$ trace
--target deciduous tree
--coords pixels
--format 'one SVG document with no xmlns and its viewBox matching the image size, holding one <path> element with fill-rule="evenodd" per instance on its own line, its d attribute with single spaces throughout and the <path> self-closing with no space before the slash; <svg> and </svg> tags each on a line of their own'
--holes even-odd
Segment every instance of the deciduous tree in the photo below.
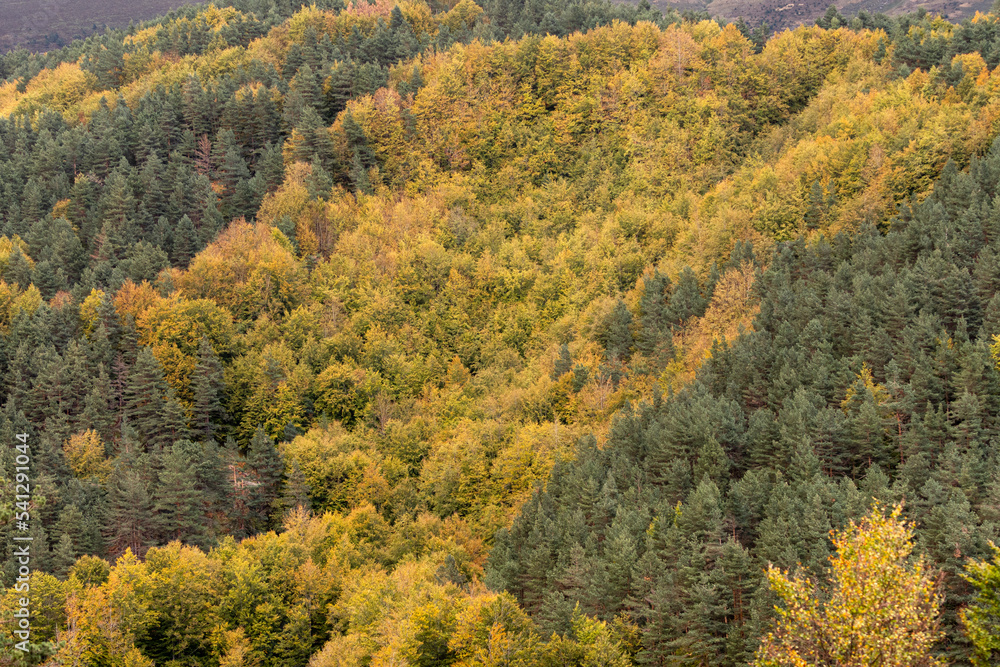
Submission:
<svg viewBox="0 0 1000 667">
<path fill-rule="evenodd" d="M 902 506 L 898 504 L 888 515 L 878 506 L 858 523 L 850 522 L 847 528 L 834 534 L 833 543 L 838 552 L 830 560 L 829 585 L 821 585 L 805 574 L 793 574 L 771 566 L 767 573 L 771 586 L 783 603 L 778 609 L 777 627 L 763 639 L 754 663 L 758 667 L 821 665 L 855 667 L 937 667 L 946 664 L 932 654 L 932 647 L 941 636 L 938 617 L 941 600 L 936 574 L 924 556 L 912 558 L 914 526 L 901 518 Z"/>
</svg>

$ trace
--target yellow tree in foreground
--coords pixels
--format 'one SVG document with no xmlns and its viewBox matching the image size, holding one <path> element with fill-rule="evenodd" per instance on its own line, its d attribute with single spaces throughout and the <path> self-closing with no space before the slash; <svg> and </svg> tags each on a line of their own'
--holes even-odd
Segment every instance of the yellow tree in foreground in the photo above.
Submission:
<svg viewBox="0 0 1000 667">
<path fill-rule="evenodd" d="M 809 578 L 770 567 L 768 573 L 770 585 L 785 604 L 777 608 L 777 628 L 763 639 L 754 664 L 759 667 L 833 665 L 845 667 L 935 667 L 946 664 L 930 654 L 931 646 L 943 635 L 939 629 L 938 614 L 941 601 L 934 572 L 923 557 L 912 558 L 913 525 L 900 519 L 901 506 L 897 505 L 887 517 L 878 506 L 858 524 L 853 523 L 833 537 L 837 555 L 832 556 L 828 585 L 819 585 Z"/>
<path fill-rule="evenodd" d="M 961 618 L 968 636 L 976 649 L 971 662 L 978 667 L 1000 664 L 1000 549 L 993 545 L 993 557 L 991 561 L 972 561 L 967 565 L 964 577 L 977 591 L 976 596 L 968 606 L 961 611 Z"/>
</svg>

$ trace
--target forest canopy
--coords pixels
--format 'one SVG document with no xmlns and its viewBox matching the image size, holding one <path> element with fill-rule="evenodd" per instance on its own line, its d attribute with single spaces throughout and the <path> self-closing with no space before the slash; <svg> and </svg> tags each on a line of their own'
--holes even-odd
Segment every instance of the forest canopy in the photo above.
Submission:
<svg viewBox="0 0 1000 667">
<path fill-rule="evenodd" d="M 0 665 L 185 666 L 540 665 L 787 665 L 800 590 L 845 595 L 844 571 L 897 581 L 886 594 L 930 618 L 901 660 L 916 664 L 986 664 L 1000 645 L 994 619 L 1000 522 L 1000 295 L 1000 15 L 986 14 L 956 25 L 930 15 L 856 17 L 775 34 L 702 16 L 599 1 L 319 1 L 305 8 L 279 1 L 237 0 L 193 7 L 40 55 L 16 51 L 0 57 L 0 533 Z M 32 539 L 30 652 L 15 650 L 16 536 Z M 18 433 L 30 443 L 31 502 L 22 509 L 15 489 Z M 882 558 L 851 571 L 852 539 Z"/>
</svg>

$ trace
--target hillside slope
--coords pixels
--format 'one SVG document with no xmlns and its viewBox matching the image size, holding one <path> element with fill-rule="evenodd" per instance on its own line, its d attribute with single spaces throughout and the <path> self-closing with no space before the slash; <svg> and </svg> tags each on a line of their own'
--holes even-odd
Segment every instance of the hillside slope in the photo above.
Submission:
<svg viewBox="0 0 1000 667">
<path fill-rule="evenodd" d="M 885 506 L 903 501 L 919 529 L 920 546 L 943 571 L 945 655 L 963 658 L 965 639 L 957 612 L 972 590 L 962 576 L 968 558 L 988 558 L 998 534 L 996 445 L 1000 436 L 994 405 L 1000 400 L 1000 378 L 990 349 L 1000 331 L 1000 312 L 996 175 L 1000 169 L 1000 143 L 962 175 L 950 164 L 928 198 L 898 218 L 885 236 L 868 226 L 851 240 L 842 235 L 779 244 L 757 279 L 761 300 L 753 331 L 729 346 L 717 345 L 694 382 L 676 395 L 620 412 L 604 448 L 584 440 L 574 462 L 558 466 L 544 491 L 534 495 L 510 530 L 501 532 L 490 558 L 488 582 L 513 593 L 546 633 L 569 631 L 575 609 L 609 621 L 625 613 L 641 627 L 641 664 L 677 653 L 712 664 L 740 664 L 750 660 L 766 624 L 771 592 L 762 574 L 770 564 L 786 568 L 802 567 L 822 578 L 831 550 L 828 532 L 863 514 L 873 499 Z"/>
<path fill-rule="evenodd" d="M 737 27 L 601 3 L 323 3 L 266 17 L 244 1 L 193 9 L 131 32 L 87 40 L 54 55 L 4 57 L 0 118 L 0 434 L 27 433 L 32 447 L 36 655 L 96 665 L 497 664 L 515 654 L 522 664 L 740 664 L 750 657 L 771 612 L 759 573 L 764 561 L 816 563 L 828 550 L 825 530 L 867 511 L 870 499 L 920 495 L 920 547 L 948 570 L 948 654 L 968 655 L 954 616 L 966 593 L 955 574 L 992 534 L 991 408 L 997 397 L 989 340 L 996 323 L 991 147 L 1000 131 L 999 17 L 990 14 L 960 27 L 932 17 L 907 17 L 882 30 L 804 27 L 755 44 Z M 730 566 L 754 609 L 736 620 L 721 590 L 731 584 Z M 803 497 L 816 506 L 806 534 L 787 528 Z M 4 606 L 15 604 L 16 561 L 3 557 Z M 664 621 L 682 602 L 707 614 L 680 627 Z M 0 476 L 15 469 L 10 448 L 0 450 Z M 3 512 L 2 535 L 11 544 L 18 524 Z"/>
<path fill-rule="evenodd" d="M 108 27 L 123 28 L 131 23 L 152 19 L 187 3 L 183 0 L 49 0 L 40 3 L 33 0 L 9 0 L 0 5 L 0 52 L 20 47 L 32 50 L 44 50 L 60 47 L 76 39 Z"/>
<path fill-rule="evenodd" d="M 652 0 L 651 5 L 665 11 L 672 8 L 680 11 L 705 12 L 722 20 L 735 21 L 741 18 L 754 27 L 766 23 L 772 32 L 795 28 L 801 25 L 812 25 L 826 14 L 830 6 L 836 7 L 842 15 L 850 19 L 862 11 L 871 15 L 882 14 L 894 17 L 921 12 L 939 16 L 953 23 L 959 23 L 973 18 L 978 13 L 989 13 L 993 3 L 988 0 L 965 1 L 961 0 L 834 0 L 804 0 L 793 2 L 781 0 L 690 0 L 675 2 L 664 0 Z M 631 4 L 631 0 L 615 0 L 624 3 Z"/>
</svg>

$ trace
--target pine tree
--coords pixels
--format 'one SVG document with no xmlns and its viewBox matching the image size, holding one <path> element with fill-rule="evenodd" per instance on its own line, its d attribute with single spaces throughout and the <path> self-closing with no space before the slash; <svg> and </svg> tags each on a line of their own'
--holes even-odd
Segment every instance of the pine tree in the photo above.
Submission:
<svg viewBox="0 0 1000 667">
<path fill-rule="evenodd" d="M 96 57 L 88 55 L 85 61 L 87 68 L 95 74 L 99 85 L 105 90 L 113 90 L 121 86 L 125 66 L 124 57 L 125 53 L 123 43 L 113 39 L 104 41 L 98 51 Z"/>
<path fill-rule="evenodd" d="M 581 364 L 576 364 L 573 368 L 573 376 L 572 387 L 574 392 L 579 392 L 586 384 L 589 378 L 589 370 Z"/>
<path fill-rule="evenodd" d="M 122 161 L 110 176 L 104 186 L 99 204 L 101 229 L 100 245 L 92 248 L 92 254 L 111 259 L 120 258 L 133 240 L 139 236 L 139 229 L 136 223 L 138 210 L 136 201 L 129 183 L 128 179 L 133 170 L 123 157 Z"/>
<path fill-rule="evenodd" d="M 693 469 L 693 478 L 700 482 L 706 478 L 717 484 L 721 484 L 728 479 L 731 463 L 723 448 L 713 436 L 709 435 L 698 452 L 698 457 Z"/>
<path fill-rule="evenodd" d="M 34 269 L 31 264 L 22 252 L 19 246 L 15 246 L 12 251 L 6 267 L 3 271 L 3 280 L 9 283 L 18 285 L 22 290 L 27 289 L 32 284 L 33 280 Z"/>
<path fill-rule="evenodd" d="M 355 189 L 355 192 L 369 195 L 373 194 L 373 190 L 367 168 L 365 168 L 359 155 L 355 153 L 352 158 L 351 167 L 349 173 L 350 179 Z"/>
<path fill-rule="evenodd" d="M 670 279 L 656 271 L 650 276 L 646 276 L 639 305 L 640 317 L 640 328 L 635 347 L 644 355 L 664 362 L 673 357 L 672 334 L 670 328 L 671 316 L 667 301 L 671 286 Z"/>
<path fill-rule="evenodd" d="M 311 107 L 318 107 L 321 100 L 322 92 L 318 81 L 312 68 L 307 63 L 299 67 L 295 75 L 289 83 L 290 89 L 298 92 L 305 104 Z"/>
<path fill-rule="evenodd" d="M 297 462 L 292 460 L 289 466 L 281 497 L 281 504 L 286 514 L 291 511 L 300 508 L 307 511 L 311 509 L 310 489 L 307 481 Z"/>
<path fill-rule="evenodd" d="M 368 170 L 377 164 L 376 157 L 369 146 L 368 139 L 363 129 L 357 122 L 349 111 L 344 115 L 343 128 L 352 156 L 352 164 L 350 172 L 350 176 L 354 184 L 356 191 L 371 195 L 372 190 L 368 177 Z"/>
<path fill-rule="evenodd" d="M 315 199 L 327 199 L 330 195 L 330 191 L 333 186 L 333 179 L 323 166 L 318 157 L 313 157 L 310 174 L 306 177 L 306 183 L 310 196 Z"/>
<path fill-rule="evenodd" d="M 128 374 L 127 382 L 124 388 L 124 414 L 128 424 L 136 430 L 141 440 L 147 443 L 153 443 L 159 439 L 164 407 L 164 401 L 168 388 L 161 365 L 149 348 L 143 347 L 138 354 L 135 363 Z"/>
<path fill-rule="evenodd" d="M 603 325 L 603 329 L 600 334 L 600 342 L 604 345 L 608 359 L 628 359 L 633 343 L 633 338 L 631 330 L 632 320 L 632 315 L 622 299 L 618 299 L 614 307 L 607 317 Z"/>
<path fill-rule="evenodd" d="M 692 317 L 702 315 L 708 303 L 701 293 L 697 279 L 690 267 L 686 267 L 679 276 L 677 284 L 671 295 L 669 306 L 670 316 L 670 322 L 674 324 L 684 322 Z"/>
<path fill-rule="evenodd" d="M 809 199 L 809 206 L 806 212 L 805 216 L 806 230 L 812 230 L 817 229 L 820 225 L 824 214 L 825 200 L 823 189 L 818 179 L 811 184 Z"/>
<path fill-rule="evenodd" d="M 202 504 L 207 514 L 213 514 L 225 497 L 228 488 L 222 450 L 214 440 L 200 443 L 189 440 L 179 440 L 173 445 L 193 462 L 193 467 Z"/>
<path fill-rule="evenodd" d="M 874 463 L 885 465 L 889 464 L 893 455 L 892 449 L 886 441 L 886 428 L 885 421 L 874 401 L 869 394 L 861 405 L 859 410 L 849 416 L 849 426 L 852 436 L 852 451 L 854 462 L 854 475 L 860 475 L 861 471 L 867 468 Z"/>
<path fill-rule="evenodd" d="M 269 144 L 264 147 L 257 165 L 257 175 L 263 177 L 267 191 L 272 192 L 280 186 L 284 178 L 284 164 L 281 151 L 281 145 Z"/>
<path fill-rule="evenodd" d="M 52 552 L 49 547 L 50 538 L 49 533 L 46 529 L 43 521 L 37 519 L 30 522 L 28 535 L 31 539 L 31 565 L 33 570 L 48 571 L 51 567 Z M 11 553 L 14 549 L 9 549 L 7 553 Z"/>
<path fill-rule="evenodd" d="M 186 266 L 195 255 L 200 245 L 200 240 L 191 218 L 185 214 L 181 218 L 176 227 L 172 232 L 171 260 L 174 264 L 182 267 Z"/>
<path fill-rule="evenodd" d="M 51 568 L 54 575 L 61 579 L 65 579 L 76 560 L 75 549 L 72 539 L 68 534 L 62 534 L 53 551 L 51 557 Z"/>
<path fill-rule="evenodd" d="M 979 333 L 979 338 L 991 341 L 995 336 L 1000 335 L 1000 292 L 994 294 L 987 304 L 983 315 L 983 319 Z"/>
<path fill-rule="evenodd" d="M 168 448 L 177 441 L 188 438 L 187 417 L 183 406 L 176 396 L 172 388 L 168 387 L 164 399 L 161 418 L 157 433 L 149 441 L 151 445 L 161 448 Z"/>
<path fill-rule="evenodd" d="M 205 336 L 199 342 L 198 361 L 192 374 L 193 403 L 192 410 L 192 427 L 199 437 L 211 440 L 225 417 L 225 411 L 222 405 L 221 396 L 224 387 L 221 362 Z"/>
<path fill-rule="evenodd" d="M 256 486 L 250 499 L 250 510 L 253 524 L 260 529 L 267 528 L 270 514 L 279 496 L 279 487 L 281 480 L 283 467 L 282 458 L 274 443 L 267 435 L 262 427 L 258 427 L 251 441 L 247 456 L 247 464 L 254 477 Z"/>
<path fill-rule="evenodd" d="M 129 549 L 141 558 L 151 545 L 158 530 L 155 520 L 154 506 L 148 490 L 148 485 L 136 468 L 138 461 L 133 454 L 123 454 L 118 460 L 109 482 L 109 495 L 108 518 L 105 529 L 111 555 L 117 557 Z"/>
<path fill-rule="evenodd" d="M 346 108 L 347 101 L 351 99 L 353 82 L 355 74 L 352 64 L 348 61 L 339 63 L 332 69 L 330 75 L 324 83 L 324 104 L 325 118 L 330 121 Z"/>
<path fill-rule="evenodd" d="M 151 243 L 167 253 L 168 257 L 174 257 L 173 242 L 173 230 L 166 215 L 162 215 L 158 218 L 150 239 Z"/>
<path fill-rule="evenodd" d="M 197 545 L 204 545 L 207 538 L 204 532 L 204 513 L 193 462 L 184 452 L 182 446 L 174 445 L 159 454 L 160 468 L 156 490 L 154 507 L 158 526 L 165 541 L 178 540 Z"/>
<path fill-rule="evenodd" d="M 400 94 L 405 96 L 410 94 L 415 95 L 424 86 L 424 82 L 422 76 L 419 66 L 415 65 L 409 80 L 402 82 L 399 86 L 399 90 Z"/>
<path fill-rule="evenodd" d="M 565 343 L 560 346 L 558 359 L 554 362 L 553 379 L 561 378 L 563 375 L 571 371 L 573 367 L 573 361 L 568 347 Z"/>
<path fill-rule="evenodd" d="M 218 170 L 218 180 L 223 184 L 223 192 L 221 196 L 223 218 L 231 219 L 239 214 L 236 196 L 239 184 L 250 178 L 250 173 L 245 161 L 236 148 L 228 148 Z M 222 145 L 221 140 L 216 146 Z"/>
<path fill-rule="evenodd" d="M 194 135 L 199 137 L 208 134 L 212 128 L 209 108 L 211 103 L 206 92 L 199 81 L 195 76 L 189 76 L 182 86 L 183 116 L 186 125 L 193 131 Z"/>
</svg>

